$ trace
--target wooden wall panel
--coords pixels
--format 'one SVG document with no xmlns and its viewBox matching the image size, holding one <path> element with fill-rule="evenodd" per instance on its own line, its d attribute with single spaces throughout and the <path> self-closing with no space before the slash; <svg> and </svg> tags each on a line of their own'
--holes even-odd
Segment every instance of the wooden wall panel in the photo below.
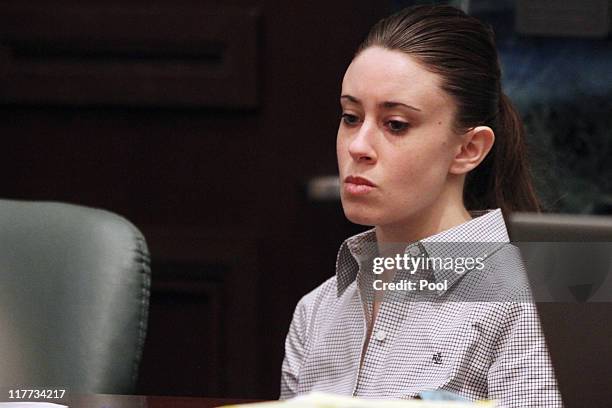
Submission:
<svg viewBox="0 0 612 408">
<path fill-rule="evenodd" d="M 4 7 L 0 17 L 0 101 L 5 103 L 34 104 L 149 106 L 166 106 L 242 108 L 255 108 L 258 103 L 257 69 L 258 13 L 255 9 L 222 6 L 193 8 L 126 4 L 110 6 L 85 4 L 58 5 L 54 2 L 35 6 L 21 2 Z"/>
<path fill-rule="evenodd" d="M 158 276 L 153 282 L 150 304 L 150 320 L 138 384 L 138 393 L 149 395 L 224 395 L 227 387 L 227 374 L 224 361 L 227 355 L 224 342 L 222 318 L 224 314 L 222 309 L 223 277 L 212 278 L 197 272 L 205 271 L 210 265 L 189 265 L 190 272 L 185 270 L 185 265 L 180 263 L 172 264 L 153 263 Z M 172 276 L 173 272 L 181 269 L 195 276 Z"/>
</svg>

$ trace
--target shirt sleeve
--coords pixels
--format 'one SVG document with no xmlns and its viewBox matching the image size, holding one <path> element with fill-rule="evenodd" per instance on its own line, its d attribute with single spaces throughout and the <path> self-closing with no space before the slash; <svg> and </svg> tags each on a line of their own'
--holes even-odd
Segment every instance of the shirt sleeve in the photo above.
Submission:
<svg viewBox="0 0 612 408">
<path fill-rule="evenodd" d="M 498 400 L 501 407 L 562 407 L 561 399 L 554 373 L 540 324 L 535 303 L 531 302 L 514 302 L 502 303 L 506 309 L 506 318 L 500 329 L 499 339 L 494 352 L 493 361 L 488 374 L 488 389 L 489 397 Z"/>
<path fill-rule="evenodd" d="M 285 353 L 282 365 L 281 376 L 281 384 L 280 399 L 285 399 L 293 397 L 297 394 L 299 371 L 305 356 L 306 334 L 307 321 L 306 320 L 306 309 L 304 303 L 304 298 L 298 304 L 294 312 L 292 320 L 285 342 Z"/>
</svg>

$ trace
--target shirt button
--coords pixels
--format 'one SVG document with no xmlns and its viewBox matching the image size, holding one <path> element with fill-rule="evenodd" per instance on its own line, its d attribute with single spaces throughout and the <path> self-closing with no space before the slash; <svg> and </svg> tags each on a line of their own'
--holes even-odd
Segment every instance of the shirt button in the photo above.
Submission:
<svg viewBox="0 0 612 408">
<path fill-rule="evenodd" d="M 420 250 L 418 246 L 413 246 L 409 248 L 409 254 L 412 256 L 416 256 L 420 255 Z"/>
<path fill-rule="evenodd" d="M 380 330 L 376 332 L 375 337 L 376 340 L 381 341 L 385 340 L 386 336 L 386 332 L 382 330 Z"/>
</svg>

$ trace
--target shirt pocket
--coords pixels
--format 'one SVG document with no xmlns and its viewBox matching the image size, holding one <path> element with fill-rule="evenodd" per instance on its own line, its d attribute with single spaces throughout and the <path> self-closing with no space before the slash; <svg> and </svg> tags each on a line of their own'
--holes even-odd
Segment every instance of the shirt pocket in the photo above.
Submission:
<svg viewBox="0 0 612 408">
<path fill-rule="evenodd" d="M 477 322 L 467 321 L 454 325 L 440 326 L 435 330 L 419 332 L 413 328 L 414 334 L 401 339 L 394 344 L 386 371 L 390 376 L 395 377 L 392 381 L 396 383 L 396 387 L 404 389 L 399 398 L 410 398 L 422 391 L 427 390 L 446 389 L 454 391 L 465 391 L 469 390 L 473 393 L 481 394 L 486 391 L 487 374 L 490 363 L 490 351 L 484 347 L 482 333 Z"/>
</svg>

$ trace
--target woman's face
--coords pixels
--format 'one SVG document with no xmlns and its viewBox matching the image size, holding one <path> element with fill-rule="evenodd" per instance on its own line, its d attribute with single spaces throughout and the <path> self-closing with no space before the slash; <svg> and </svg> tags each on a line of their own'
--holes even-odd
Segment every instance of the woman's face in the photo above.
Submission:
<svg viewBox="0 0 612 408">
<path fill-rule="evenodd" d="M 343 80 L 341 96 L 342 116 L 337 135 L 337 154 L 341 184 L 341 196 L 344 212 L 348 219 L 357 224 L 381 226 L 409 223 L 417 217 L 425 216 L 447 199 L 452 177 L 458 177 L 449 172 L 454 159 L 461 149 L 462 138 L 452 131 L 455 108 L 455 103 L 447 93 L 441 89 L 441 77 L 426 70 L 412 57 L 400 52 L 371 46 L 359 54 L 348 67 Z"/>
</svg>

